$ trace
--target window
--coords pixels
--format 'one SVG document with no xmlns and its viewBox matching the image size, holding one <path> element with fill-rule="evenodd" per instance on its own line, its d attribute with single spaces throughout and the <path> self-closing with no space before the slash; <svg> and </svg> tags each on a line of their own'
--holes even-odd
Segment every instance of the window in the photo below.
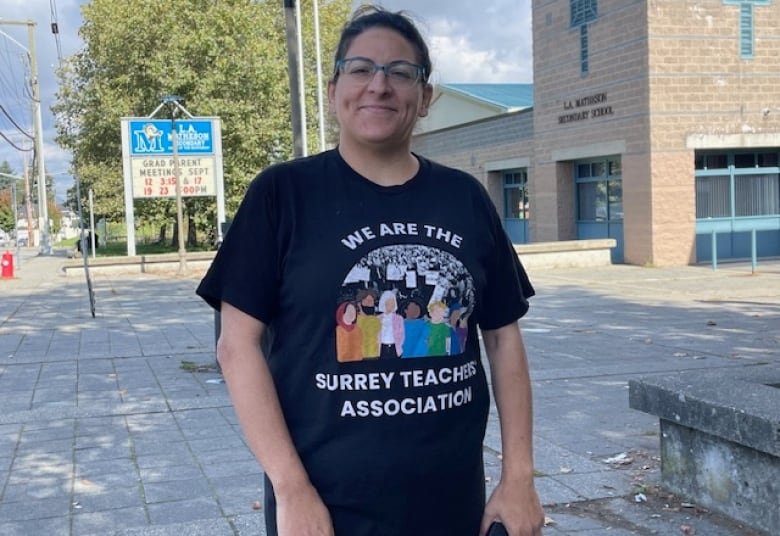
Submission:
<svg viewBox="0 0 780 536">
<path fill-rule="evenodd" d="M 503 174 L 504 198 L 504 217 L 510 219 L 528 220 L 529 216 L 529 205 L 527 183 L 527 172 L 522 169 L 517 171 L 508 171 Z"/>
<path fill-rule="evenodd" d="M 623 206 L 621 160 L 618 156 L 601 159 L 575 163 L 575 179 L 577 186 L 577 219 L 581 221 L 610 221 L 623 220 Z"/>
<path fill-rule="evenodd" d="M 607 207 L 606 182 L 600 181 L 598 182 L 590 182 L 578 184 L 578 219 L 588 221 L 605 221 L 607 217 Z"/>
<path fill-rule="evenodd" d="M 754 40 L 753 33 L 753 5 L 746 2 L 740 5 L 740 15 L 739 19 L 740 23 L 740 54 L 742 58 L 753 58 L 753 44 Z"/>
<path fill-rule="evenodd" d="M 610 180 L 607 184 L 608 209 L 609 209 L 608 215 L 610 220 L 623 220 L 623 205 L 622 201 L 623 197 L 622 192 L 622 180 Z"/>
<path fill-rule="evenodd" d="M 571 0 L 570 4 L 571 14 L 571 26 L 574 27 L 582 25 L 594 21 L 597 17 L 597 0 Z"/>
<path fill-rule="evenodd" d="M 700 219 L 707 218 L 730 217 L 730 203 L 729 180 L 730 176 L 720 176 L 698 177 L 696 180 L 696 217 Z"/>
<path fill-rule="evenodd" d="M 780 214 L 780 174 L 766 174 L 764 175 L 744 175 L 735 177 L 735 216 L 756 216 Z"/>
<path fill-rule="evenodd" d="M 588 26 L 584 24 L 580 28 L 581 58 L 580 56 L 581 66 L 581 74 L 585 74 L 589 72 L 588 45 Z"/>
<path fill-rule="evenodd" d="M 778 167 L 778 153 L 757 153 L 757 167 Z"/>
<path fill-rule="evenodd" d="M 728 168 L 728 154 L 703 154 L 697 153 L 695 160 L 695 167 L 697 170 L 718 169 L 724 169 Z"/>
</svg>

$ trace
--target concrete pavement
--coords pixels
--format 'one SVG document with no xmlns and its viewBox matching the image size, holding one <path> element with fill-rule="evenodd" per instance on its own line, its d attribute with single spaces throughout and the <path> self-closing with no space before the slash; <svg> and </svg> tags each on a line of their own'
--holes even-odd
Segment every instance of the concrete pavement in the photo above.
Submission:
<svg viewBox="0 0 780 536">
<path fill-rule="evenodd" d="M 91 318 L 84 279 L 60 276 L 63 258 L 28 256 L 14 279 L 0 282 L 0 536 L 72 536 L 263 535 L 261 470 L 244 444 L 223 383 L 214 367 L 213 313 L 193 294 L 199 275 L 94 275 L 98 316 Z M 658 427 L 656 418 L 628 409 L 627 380 L 638 376 L 700 369 L 728 371 L 780 359 L 780 262 L 763 262 L 754 276 L 748 264 L 666 269 L 625 266 L 531 272 L 538 294 L 522 324 L 531 363 L 534 388 L 537 485 L 550 522 L 544 534 L 609 535 L 692 534 L 715 536 L 759 534 L 658 488 Z M 500 445 L 496 415 L 493 409 L 484 446 L 489 490 L 496 484 L 500 465 Z"/>
</svg>

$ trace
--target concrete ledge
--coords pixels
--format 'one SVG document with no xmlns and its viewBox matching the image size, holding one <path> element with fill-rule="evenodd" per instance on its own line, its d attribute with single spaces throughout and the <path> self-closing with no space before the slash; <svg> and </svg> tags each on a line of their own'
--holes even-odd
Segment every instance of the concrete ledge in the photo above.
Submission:
<svg viewBox="0 0 780 536">
<path fill-rule="evenodd" d="M 720 511 L 751 526 L 780 535 L 780 510 L 776 507 L 780 492 L 780 362 L 748 368 L 684 373 L 675 376 L 643 378 L 629 381 L 629 407 L 660 417 L 661 435 L 661 473 L 664 484 L 674 491 L 692 498 L 698 503 Z"/>
<path fill-rule="evenodd" d="M 144 273 L 168 273 L 178 270 L 179 264 L 179 257 L 177 253 L 151 255 L 89 258 L 90 272 L 96 274 L 121 274 Z M 206 270 L 211 263 L 216 253 L 214 250 L 205 252 L 195 252 L 187 253 L 186 260 L 188 267 L 200 270 Z M 82 276 L 84 264 L 82 258 L 66 261 L 62 268 L 66 276 Z"/>
<path fill-rule="evenodd" d="M 629 403 L 630 407 L 675 423 L 697 429 L 712 435 L 780 457 L 780 389 L 771 385 L 780 385 L 780 364 L 774 363 L 746 369 L 683 373 L 675 376 L 643 378 L 629 381 Z"/>
<path fill-rule="evenodd" d="M 527 269 L 542 268 L 555 268 L 605 266 L 611 265 L 611 251 L 617 244 L 615 239 L 594 239 L 590 240 L 584 240 L 544 242 L 515 245 L 515 250 L 523 264 Z"/>
</svg>

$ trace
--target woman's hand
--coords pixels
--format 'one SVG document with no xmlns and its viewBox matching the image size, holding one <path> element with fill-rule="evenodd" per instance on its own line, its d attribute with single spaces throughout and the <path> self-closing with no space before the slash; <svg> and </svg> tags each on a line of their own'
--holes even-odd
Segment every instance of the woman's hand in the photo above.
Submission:
<svg viewBox="0 0 780 536">
<path fill-rule="evenodd" d="M 285 493 L 276 495 L 276 509 L 277 527 L 279 536 L 334 536 L 334 531 L 329 513 L 318 493 L 310 483 L 298 489 L 289 491 Z"/>
<path fill-rule="evenodd" d="M 480 536 L 485 535 L 491 523 L 499 520 L 505 527 L 509 536 L 541 536 L 544 523 L 544 514 L 539 499 L 532 482 L 509 482 L 502 480 L 495 489 L 486 505 L 480 530 Z"/>
</svg>

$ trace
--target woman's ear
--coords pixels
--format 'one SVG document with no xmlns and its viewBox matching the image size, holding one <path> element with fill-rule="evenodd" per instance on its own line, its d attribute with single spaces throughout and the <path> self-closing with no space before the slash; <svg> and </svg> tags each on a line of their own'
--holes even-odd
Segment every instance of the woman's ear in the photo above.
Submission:
<svg viewBox="0 0 780 536">
<path fill-rule="evenodd" d="M 423 91 L 422 100 L 418 113 L 418 117 L 427 117 L 430 107 L 433 94 L 433 87 L 430 83 L 425 83 L 423 87 Z"/>
<path fill-rule="evenodd" d="M 328 81 L 327 91 L 328 97 L 328 106 L 329 110 L 332 115 L 336 116 L 335 92 L 336 88 L 336 81 L 332 79 Z"/>
</svg>

